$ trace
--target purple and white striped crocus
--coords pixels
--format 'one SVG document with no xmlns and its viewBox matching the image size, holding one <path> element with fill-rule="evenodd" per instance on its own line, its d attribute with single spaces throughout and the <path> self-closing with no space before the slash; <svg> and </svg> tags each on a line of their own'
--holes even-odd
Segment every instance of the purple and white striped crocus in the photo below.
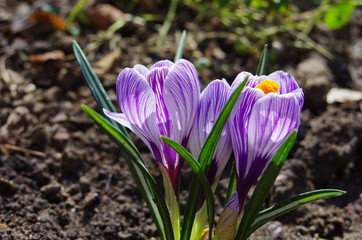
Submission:
<svg viewBox="0 0 362 240">
<path fill-rule="evenodd" d="M 198 158 L 202 148 L 216 121 L 220 113 L 228 100 L 228 94 L 230 87 L 226 80 L 214 80 L 205 88 L 201 94 L 196 117 L 194 125 L 191 131 L 188 145 L 191 153 L 195 158 Z M 230 157 L 232 151 L 230 135 L 227 124 L 225 126 L 220 137 L 218 144 L 207 175 L 207 176 L 211 186 L 218 180 Z"/>
<path fill-rule="evenodd" d="M 224 80 L 214 80 L 205 88 L 201 94 L 198 109 L 193 128 L 192 128 L 188 144 L 191 154 L 197 159 L 206 140 L 211 131 L 228 99 L 228 93 L 230 89 L 230 85 Z M 214 190 L 218 181 L 218 180 L 230 157 L 232 150 L 230 135 L 227 124 L 225 126 L 222 132 L 207 174 L 208 181 Z M 200 197 L 197 211 L 192 230 L 190 239 L 201 239 L 207 219 L 207 210 L 205 202 L 205 197 L 202 192 Z"/>
<path fill-rule="evenodd" d="M 254 76 L 248 72 L 243 72 L 238 75 L 231 86 L 230 93 L 248 76 L 250 76 L 228 120 L 232 143 L 235 156 L 235 163 L 237 179 L 237 189 L 239 200 L 240 212 L 246 197 L 250 189 L 255 183 L 279 148 L 292 131 L 298 128 L 300 121 L 300 116 L 304 100 L 304 95 L 301 89 L 296 82 L 293 76 L 282 71 L 278 71 L 266 76 Z"/>
<path fill-rule="evenodd" d="M 199 80 L 197 72 L 193 64 L 186 60 L 182 59 L 174 63 L 167 60 L 160 61 L 155 64 L 149 69 L 142 65 L 136 65 L 132 68 L 125 68 L 119 75 L 117 80 L 116 89 L 118 100 L 122 113 L 114 113 L 104 109 L 105 114 L 112 119 L 131 129 L 134 133 L 140 137 L 154 155 L 158 163 L 167 171 L 173 186 L 175 193 L 177 192 L 178 178 L 183 161 L 175 151 L 160 139 L 161 135 L 171 138 L 186 147 L 189 135 L 196 113 L 200 95 Z"/>
</svg>

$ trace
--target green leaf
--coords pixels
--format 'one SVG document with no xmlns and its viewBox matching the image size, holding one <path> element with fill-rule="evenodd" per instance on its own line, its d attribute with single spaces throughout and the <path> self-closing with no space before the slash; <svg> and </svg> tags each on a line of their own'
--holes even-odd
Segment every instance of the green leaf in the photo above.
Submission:
<svg viewBox="0 0 362 240">
<path fill-rule="evenodd" d="M 155 222 L 160 235 L 161 239 L 173 239 L 172 227 L 169 214 L 167 210 L 167 207 L 162 194 L 156 182 L 146 167 L 138 151 L 131 141 L 124 134 L 98 113 L 85 105 L 81 105 L 83 109 L 92 119 L 121 149 L 126 156 L 125 158 L 135 180 L 151 212 L 151 214 Z"/>
<path fill-rule="evenodd" d="M 256 73 L 256 75 L 260 76 L 261 75 L 265 75 L 267 74 L 268 58 L 268 46 L 269 45 L 265 44 L 263 50 Z"/>
<path fill-rule="evenodd" d="M 239 239 L 243 240 L 247 239 L 250 228 L 257 216 L 270 190 L 273 185 L 275 180 L 279 173 L 281 168 L 287 157 L 289 152 L 294 144 L 296 137 L 296 129 L 290 135 L 284 142 L 278 150 L 269 164 L 259 181 L 256 185 L 255 189 L 245 208 L 242 218 L 240 222 L 238 231 L 235 239 Z"/>
<path fill-rule="evenodd" d="M 220 136 L 228 117 L 230 114 L 238 98 L 248 79 L 248 77 L 246 77 L 243 82 L 239 85 L 231 96 L 221 112 L 212 130 L 208 136 L 202 149 L 199 155 L 198 161 L 204 173 L 207 173 L 208 169 L 210 165 L 215 152 Z M 186 205 L 181 235 L 181 240 L 189 240 L 191 233 L 193 224 L 200 195 L 201 183 L 197 179 L 193 179 L 191 185 L 190 190 L 190 194 Z"/>
<path fill-rule="evenodd" d="M 338 3 L 337 3 L 330 8 L 326 13 L 324 18 L 324 22 L 331 30 L 335 30 L 340 28 L 345 25 L 350 21 L 350 18 L 355 8 L 353 1 L 349 0 L 344 0 Z"/>
<path fill-rule="evenodd" d="M 89 62 L 85 56 L 82 50 L 76 41 L 73 41 L 73 49 L 76 58 L 81 68 L 83 74 L 90 89 L 93 96 L 96 101 L 101 112 L 104 108 L 111 111 L 116 112 L 116 111 L 109 97 L 104 89 L 102 85 L 92 68 Z M 110 122 L 115 126 L 121 130 L 123 134 L 129 137 L 125 128 L 113 120 L 107 117 Z"/>
<path fill-rule="evenodd" d="M 248 231 L 247 236 L 251 235 L 257 229 L 268 222 L 293 210 L 299 207 L 308 203 L 323 199 L 340 196 L 347 192 L 339 190 L 333 189 L 322 189 L 320 190 L 316 190 L 300 194 L 292 197 L 275 205 L 260 212 L 252 225 Z"/>
<path fill-rule="evenodd" d="M 162 196 L 162 194 L 152 176 L 146 168 L 144 161 L 137 150 L 132 143 L 128 134 L 124 127 L 112 120 L 108 121 L 93 110 L 84 105 L 82 107 L 91 118 L 96 122 L 99 127 L 105 131 L 108 135 L 121 149 L 125 155 L 125 160 L 140 191 L 150 210 L 160 235 L 160 239 L 172 239 L 173 237 L 172 227 L 166 205 Z M 104 108 L 115 112 L 115 109 L 98 78 L 92 69 L 87 59 L 78 44 L 74 40 L 73 44 L 73 48 L 75 55 L 84 75 L 88 85 L 101 111 Z"/>
<path fill-rule="evenodd" d="M 161 138 L 164 142 L 175 150 L 187 163 L 192 169 L 198 178 L 201 183 L 202 188 L 205 194 L 207 205 L 208 214 L 209 230 L 210 236 L 209 234 L 209 239 L 212 240 L 212 231 L 214 219 L 215 212 L 215 206 L 213 197 L 213 193 L 210 185 L 200 165 L 185 148 L 176 142 L 169 138 L 162 136 Z M 191 191 L 190 194 L 194 194 Z"/>
<path fill-rule="evenodd" d="M 191 182 L 188 199 L 185 208 L 183 221 L 181 231 L 181 240 L 190 240 L 190 238 L 193 226 L 196 213 L 197 209 L 197 205 L 199 202 L 200 197 L 201 185 L 200 181 L 194 176 Z"/>
<path fill-rule="evenodd" d="M 73 7 L 66 20 L 67 24 L 69 25 L 73 23 L 75 19 L 78 15 L 85 7 L 88 4 L 89 0 L 79 0 L 77 4 Z"/>
<path fill-rule="evenodd" d="M 232 166 L 231 173 L 229 181 L 228 189 L 225 201 L 225 205 L 228 202 L 232 195 L 236 190 L 236 177 L 235 162 Z"/>
<path fill-rule="evenodd" d="M 178 48 L 175 55 L 174 60 L 174 62 L 176 62 L 180 59 L 182 58 L 183 52 L 184 47 L 186 38 L 186 33 L 185 29 L 182 33 L 178 46 Z"/>
<path fill-rule="evenodd" d="M 176 196 L 176 193 L 173 187 L 172 181 L 170 177 L 169 173 L 165 166 L 163 164 L 159 164 L 159 168 L 162 174 L 165 200 L 168 210 L 170 217 L 173 230 L 173 233 L 174 239 L 180 239 L 180 213 L 179 208 L 178 193 Z"/>
</svg>

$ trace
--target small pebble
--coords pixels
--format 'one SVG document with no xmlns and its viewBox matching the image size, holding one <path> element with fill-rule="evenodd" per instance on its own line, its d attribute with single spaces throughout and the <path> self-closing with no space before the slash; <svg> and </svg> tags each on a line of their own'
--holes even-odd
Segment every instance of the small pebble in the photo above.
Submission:
<svg viewBox="0 0 362 240">
<path fill-rule="evenodd" d="M 95 192 L 92 192 L 87 194 L 85 199 L 84 200 L 84 208 L 88 208 L 94 206 L 99 199 L 99 194 Z"/>
<path fill-rule="evenodd" d="M 59 192 L 61 188 L 62 187 L 58 184 L 51 183 L 51 184 L 46 185 L 44 186 L 40 189 L 41 193 L 47 196 L 53 195 L 59 193 Z"/>
</svg>

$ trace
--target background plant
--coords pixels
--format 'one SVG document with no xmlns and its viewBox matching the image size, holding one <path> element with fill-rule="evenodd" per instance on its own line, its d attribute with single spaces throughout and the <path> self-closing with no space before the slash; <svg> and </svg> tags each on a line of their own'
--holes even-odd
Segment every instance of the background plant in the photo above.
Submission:
<svg viewBox="0 0 362 240">
<path fill-rule="evenodd" d="M 336 30 L 347 24 L 355 7 L 362 4 L 357 1 L 348 0 L 336 1 L 327 0 L 319 1 L 300 1 L 280 0 L 274 1 L 252 0 L 239 1 L 231 0 L 216 0 L 212 1 L 192 0 L 184 0 L 184 3 L 194 9 L 198 9 L 198 14 L 196 18 L 200 21 L 215 17 L 219 19 L 224 26 L 228 28 L 231 33 L 239 35 L 235 42 L 235 50 L 242 54 L 250 52 L 258 52 L 262 45 L 266 42 L 279 41 L 283 38 L 283 41 L 288 40 L 287 44 L 294 47 L 313 48 L 325 55 L 326 54 L 322 47 L 309 38 L 311 31 L 320 24 L 324 24 L 332 30 Z"/>
</svg>

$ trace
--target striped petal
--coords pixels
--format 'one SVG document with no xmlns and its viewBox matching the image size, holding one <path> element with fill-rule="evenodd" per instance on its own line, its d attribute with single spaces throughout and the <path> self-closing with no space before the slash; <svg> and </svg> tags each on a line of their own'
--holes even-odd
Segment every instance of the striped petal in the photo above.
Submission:
<svg viewBox="0 0 362 240">
<path fill-rule="evenodd" d="M 155 68 L 159 68 L 164 67 L 170 68 L 173 64 L 174 66 L 174 63 L 168 60 L 162 60 L 160 61 L 159 61 L 153 65 L 150 69 L 151 70 Z"/>
<path fill-rule="evenodd" d="M 240 159 L 248 159 L 248 150 L 247 152 L 248 145 L 247 134 L 248 136 L 247 128 L 248 120 L 255 104 L 259 99 L 266 95 L 260 90 L 248 86 L 244 88 L 244 89 L 235 105 L 230 117 L 228 121 L 232 142 L 233 149 L 236 156 Z M 236 161 L 236 172 L 238 176 L 242 176 L 246 174 L 245 173 L 247 161 Z"/>
<path fill-rule="evenodd" d="M 194 125 L 191 131 L 189 141 L 189 148 L 192 155 L 197 158 L 204 144 L 216 121 L 228 98 L 228 92 L 230 88 L 229 84 L 224 80 L 215 80 L 208 85 L 201 94 L 197 113 Z M 227 162 L 231 154 L 231 142 L 228 127 L 226 124 L 222 133 L 217 146 L 214 158 L 209 169 L 208 177 L 211 184 L 219 177 Z"/>
<path fill-rule="evenodd" d="M 298 128 L 300 119 L 300 110 L 298 100 L 292 93 L 281 95 L 273 93 L 261 98 L 254 106 L 249 119 L 247 128 L 248 136 L 247 134 L 248 142 L 248 157 L 245 171 L 247 175 L 258 165 L 264 168 L 280 146 L 285 140 L 288 135 L 294 130 Z"/>
<path fill-rule="evenodd" d="M 181 59 L 171 67 L 164 83 L 163 94 L 164 100 L 172 122 L 171 136 L 176 141 L 181 143 L 185 141 L 188 136 L 194 121 L 196 114 L 200 93 L 199 81 L 197 72 L 193 64 L 186 60 Z"/>
<path fill-rule="evenodd" d="M 149 69 L 143 65 L 139 64 L 136 65 L 132 68 L 137 71 L 146 78 L 147 78 L 147 76 L 149 73 Z"/>
<path fill-rule="evenodd" d="M 284 94 L 292 92 L 297 89 L 299 89 L 299 87 L 294 77 L 290 74 L 283 71 L 276 71 L 266 77 L 267 80 L 271 80 L 277 82 L 280 87 L 279 92 L 280 94 Z"/>
<path fill-rule="evenodd" d="M 167 108 L 165 104 L 164 96 L 163 95 L 164 81 L 169 71 L 169 68 L 165 67 L 158 67 L 152 69 L 147 77 L 147 79 L 148 83 L 152 90 L 154 94 L 156 103 L 156 117 L 160 134 L 165 136 L 170 137 L 171 125 L 170 117 Z"/>
<path fill-rule="evenodd" d="M 103 108 L 103 111 L 105 115 L 119 123 L 125 127 L 126 127 L 133 131 L 132 126 L 127 117 L 124 113 L 116 113 L 109 111 L 108 110 Z"/>
<path fill-rule="evenodd" d="M 119 75 L 117 81 L 117 94 L 120 107 L 128 120 L 132 131 L 142 139 L 152 151 L 154 145 L 159 147 L 160 143 L 159 137 L 160 133 L 156 121 L 155 108 L 156 110 L 156 101 L 152 90 L 143 75 L 139 71 L 129 68 L 125 68 Z M 107 115 L 120 123 L 124 123 L 124 117 L 120 118 L 120 116 L 116 117 L 112 114 Z"/>
</svg>

